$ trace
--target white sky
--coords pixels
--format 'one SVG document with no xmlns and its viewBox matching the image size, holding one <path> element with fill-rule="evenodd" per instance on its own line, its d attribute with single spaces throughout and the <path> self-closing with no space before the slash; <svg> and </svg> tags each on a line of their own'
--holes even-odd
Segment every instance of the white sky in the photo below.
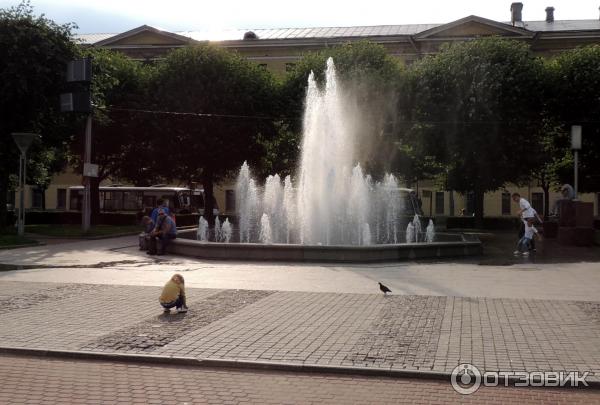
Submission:
<svg viewBox="0 0 600 405">
<path fill-rule="evenodd" d="M 424 0 L 365 0 L 358 2 L 335 0 L 305 0 L 292 2 L 283 0 L 218 0 L 212 1 L 194 0 L 30 0 L 36 14 L 44 13 L 47 17 L 59 23 L 74 22 L 79 25 L 78 33 L 119 33 L 145 24 L 170 31 L 213 31 L 232 28 L 243 29 L 331 26 L 381 25 L 428 23 L 447 23 L 470 15 L 474 15 L 498 21 L 510 21 L 510 0 L 444 0 L 440 1 Z M 545 20 L 545 7 L 552 5 L 555 9 L 555 20 L 580 19 L 599 19 L 600 0 L 523 0 L 523 21 Z M 0 0 L 0 8 L 6 8 L 19 4 L 20 0 Z"/>
</svg>

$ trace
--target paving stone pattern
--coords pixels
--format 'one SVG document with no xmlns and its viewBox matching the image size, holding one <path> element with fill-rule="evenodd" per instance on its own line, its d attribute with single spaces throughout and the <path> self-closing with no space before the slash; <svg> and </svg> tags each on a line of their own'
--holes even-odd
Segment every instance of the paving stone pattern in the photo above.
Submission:
<svg viewBox="0 0 600 405">
<path fill-rule="evenodd" d="M 354 363 L 368 366 L 391 367 L 400 364 L 411 368 L 424 369 L 432 369 L 437 349 L 446 301 L 446 297 L 408 296 L 390 296 L 385 298 L 385 304 L 381 307 L 380 312 L 371 324 L 368 330 L 364 331 L 360 339 L 346 358 Z"/>
<path fill-rule="evenodd" d="M 33 305 L 28 304 L 13 311 L 0 314 L 0 345 L 8 347 L 44 348 L 58 350 L 79 350 L 101 337 L 116 332 L 125 326 L 139 323 L 141 319 L 150 319 L 162 312 L 158 299 L 162 287 L 139 287 L 100 285 L 87 285 L 86 289 L 77 284 L 60 285 L 53 284 L 56 288 L 49 288 L 49 284 L 6 282 L 0 282 L 3 300 L 11 296 Z M 191 294 L 198 299 L 218 293 L 222 290 L 197 289 Z M 51 297 L 38 302 L 34 300 L 42 293 Z"/>
<path fill-rule="evenodd" d="M 0 403 L 5 404 L 174 404 L 372 404 L 434 404 L 451 403 L 474 404 L 567 404 L 571 405 L 600 403 L 600 391 L 587 389 L 525 388 L 483 387 L 471 395 L 461 395 L 455 392 L 447 381 L 440 381 L 307 373 L 294 373 L 275 371 L 253 371 L 162 366 L 146 364 L 133 364 L 99 361 L 44 359 L 30 357 L 4 356 L 0 359 L 0 373 L 3 377 Z"/>
<path fill-rule="evenodd" d="M 451 371 L 458 363 L 471 363 L 485 371 L 591 371 L 600 377 L 600 325 L 599 304 L 595 302 L 543 300 L 408 296 L 388 296 L 369 294 L 350 294 L 194 289 L 188 290 L 190 313 L 164 316 L 157 300 L 161 287 L 72 285 L 0 282 L 0 300 L 11 304 L 16 297 L 29 304 L 0 314 L 0 346 L 127 353 L 136 352 L 170 356 L 325 365 L 417 370 Z"/>
<path fill-rule="evenodd" d="M 83 347 L 84 350 L 108 350 L 132 352 L 150 352 L 171 342 L 195 329 L 201 328 L 233 313 L 244 307 L 273 293 L 272 291 L 225 290 L 213 295 L 208 296 L 201 300 L 189 301 L 188 305 L 194 310 L 187 313 L 174 313 L 162 314 L 151 319 L 119 330 Z"/>
<path fill-rule="evenodd" d="M 17 310 L 30 308 L 45 302 L 58 301 L 66 297 L 73 295 L 83 295 L 91 291 L 97 291 L 103 288 L 103 286 L 84 284 L 80 284 L 60 285 L 48 283 L 21 283 L 16 291 L 11 288 L 17 286 L 12 284 L 0 285 L 0 314 L 11 312 Z M 15 295 L 15 292 L 20 292 L 20 295 Z"/>
</svg>

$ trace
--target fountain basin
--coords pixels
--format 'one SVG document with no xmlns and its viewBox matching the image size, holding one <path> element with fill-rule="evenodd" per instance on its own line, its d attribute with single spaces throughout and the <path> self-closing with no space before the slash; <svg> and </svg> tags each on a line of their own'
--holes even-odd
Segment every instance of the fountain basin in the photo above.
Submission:
<svg viewBox="0 0 600 405">
<path fill-rule="evenodd" d="M 196 230 L 179 231 L 177 238 L 167 248 L 167 253 L 203 259 L 257 261 L 310 262 L 361 263 L 388 262 L 407 260 L 473 256 L 482 254 L 482 242 L 474 236 L 467 237 L 461 234 L 437 234 L 442 241 L 429 243 L 419 243 L 385 244 L 362 246 L 337 245 L 327 246 L 288 244 L 226 243 L 204 242 L 186 238 L 195 238 Z"/>
</svg>

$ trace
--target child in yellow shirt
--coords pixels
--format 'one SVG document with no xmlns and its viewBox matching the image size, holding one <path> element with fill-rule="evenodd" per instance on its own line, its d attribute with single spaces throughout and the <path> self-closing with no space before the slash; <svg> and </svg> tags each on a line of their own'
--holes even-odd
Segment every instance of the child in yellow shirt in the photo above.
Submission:
<svg viewBox="0 0 600 405">
<path fill-rule="evenodd" d="M 171 308 L 176 307 L 178 313 L 182 313 L 187 312 L 188 308 L 186 304 L 186 299 L 184 282 L 184 278 L 179 274 L 174 274 L 171 278 L 165 285 L 160 296 L 159 301 L 164 310 L 165 313 L 169 313 Z"/>
</svg>

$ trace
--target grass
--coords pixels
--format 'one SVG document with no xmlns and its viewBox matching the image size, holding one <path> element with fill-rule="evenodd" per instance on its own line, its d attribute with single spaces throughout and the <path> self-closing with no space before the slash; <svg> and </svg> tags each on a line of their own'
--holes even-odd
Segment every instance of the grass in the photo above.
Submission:
<svg viewBox="0 0 600 405">
<path fill-rule="evenodd" d="M 89 232 L 85 233 L 82 230 L 81 225 L 63 224 L 45 224 L 43 225 L 26 225 L 25 232 L 40 235 L 58 237 L 75 237 L 98 236 L 108 236 L 129 233 L 133 233 L 141 231 L 142 227 L 138 225 L 125 225 L 121 226 L 105 225 L 96 225 L 91 227 Z"/>
<path fill-rule="evenodd" d="M 35 240 L 17 235 L 17 230 L 13 227 L 7 227 L 0 230 L 0 248 L 7 247 L 17 246 L 22 245 L 34 244 L 38 243 Z"/>
</svg>

